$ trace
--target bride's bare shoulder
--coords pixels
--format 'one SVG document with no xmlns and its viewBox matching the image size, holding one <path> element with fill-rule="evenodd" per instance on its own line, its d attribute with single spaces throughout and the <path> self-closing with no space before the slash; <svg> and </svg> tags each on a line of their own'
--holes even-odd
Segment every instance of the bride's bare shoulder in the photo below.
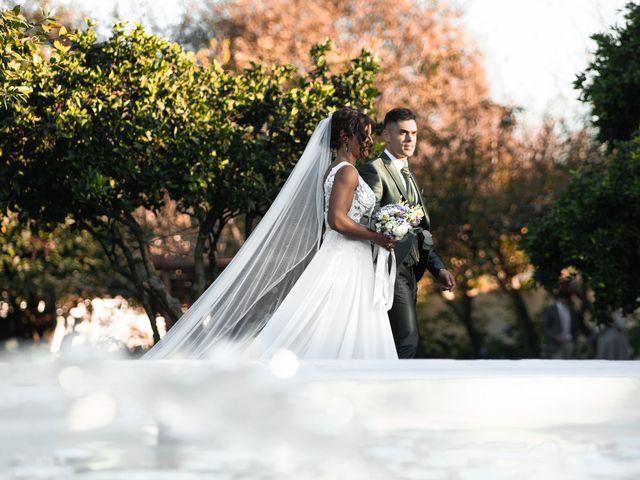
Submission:
<svg viewBox="0 0 640 480">
<path fill-rule="evenodd" d="M 333 175 L 334 179 L 346 167 L 350 166 L 354 168 L 350 163 L 346 162 L 341 162 L 337 163 L 332 163 L 327 169 L 324 175 L 323 179 L 324 183 L 329 177 Z"/>
<path fill-rule="evenodd" d="M 337 170 L 336 175 L 336 181 L 341 181 L 349 183 L 357 182 L 359 175 L 358 171 L 353 164 L 346 163 Z"/>
</svg>

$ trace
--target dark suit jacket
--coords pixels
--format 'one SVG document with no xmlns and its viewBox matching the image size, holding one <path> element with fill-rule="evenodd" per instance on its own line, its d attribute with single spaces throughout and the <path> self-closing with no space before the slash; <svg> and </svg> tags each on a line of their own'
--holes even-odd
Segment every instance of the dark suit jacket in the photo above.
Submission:
<svg viewBox="0 0 640 480">
<path fill-rule="evenodd" d="M 545 336 L 547 340 L 547 347 L 548 353 L 554 353 L 558 350 L 559 344 L 553 339 L 562 333 L 562 325 L 557 305 L 555 304 L 546 307 L 543 313 L 543 328 Z M 580 333 L 583 333 L 588 339 L 592 333 L 582 320 L 573 306 L 569 306 L 571 321 L 571 334 L 574 341 Z"/>
<path fill-rule="evenodd" d="M 359 168 L 360 175 L 372 189 L 376 197 L 376 207 L 404 201 L 408 202 L 407 193 L 400 175 L 389 157 L 383 152 L 379 158 L 365 164 Z M 422 235 L 417 239 L 412 236 L 407 236 L 407 241 L 417 241 L 421 258 L 414 268 L 417 281 L 421 278 L 426 268 L 437 279 L 439 270 L 445 268 L 444 264 L 433 248 L 427 249 L 423 246 Z M 415 179 L 411 173 L 415 188 L 418 193 L 420 206 L 424 209 L 425 216 L 420 226 L 427 232 L 430 228 L 430 221 L 426 207 Z M 407 250 L 398 245 L 395 249 Z M 398 262 L 402 262 L 405 258 L 398 258 Z"/>
</svg>

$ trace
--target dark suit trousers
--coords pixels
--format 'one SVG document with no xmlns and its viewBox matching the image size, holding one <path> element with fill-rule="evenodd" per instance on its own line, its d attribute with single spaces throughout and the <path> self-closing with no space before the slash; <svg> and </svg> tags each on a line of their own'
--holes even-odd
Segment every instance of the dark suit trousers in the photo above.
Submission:
<svg viewBox="0 0 640 480">
<path fill-rule="evenodd" d="M 393 305 L 388 314 L 399 358 L 414 358 L 418 349 L 419 341 L 419 335 L 416 309 L 417 293 L 417 284 L 413 267 L 406 262 L 398 264 L 394 293 Z"/>
</svg>

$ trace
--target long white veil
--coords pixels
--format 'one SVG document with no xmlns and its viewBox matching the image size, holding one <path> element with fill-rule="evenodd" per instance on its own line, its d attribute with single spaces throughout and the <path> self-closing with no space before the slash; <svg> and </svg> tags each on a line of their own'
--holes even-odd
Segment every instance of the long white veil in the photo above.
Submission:
<svg viewBox="0 0 640 480">
<path fill-rule="evenodd" d="M 143 359 L 180 358 L 201 358 L 211 356 L 219 346 L 239 353 L 264 326 L 285 297 L 317 251 L 321 240 L 324 209 L 322 179 L 331 161 L 330 137 L 331 131 L 331 114 L 318 124 L 307 145 L 303 154 L 270 208 L 236 255 L 222 273 L 156 345 L 144 355 Z"/>
</svg>

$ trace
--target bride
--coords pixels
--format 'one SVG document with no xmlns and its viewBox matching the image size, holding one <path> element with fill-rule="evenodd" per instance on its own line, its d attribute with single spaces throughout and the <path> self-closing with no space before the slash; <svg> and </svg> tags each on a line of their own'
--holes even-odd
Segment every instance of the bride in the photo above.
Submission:
<svg viewBox="0 0 640 480">
<path fill-rule="evenodd" d="M 312 135 L 303 154 L 267 213 L 232 261 L 218 278 L 144 358 L 205 358 L 222 351 L 251 359 L 267 359 L 281 349 L 290 350 L 302 359 L 397 359 L 397 353 L 385 307 L 374 301 L 374 270 L 371 241 L 388 250 L 393 248 L 394 242 L 360 224 L 360 218 L 371 215 L 375 202 L 375 195 L 354 169 L 356 160 L 367 155 L 372 144 L 371 134 L 373 122 L 367 115 L 352 108 L 342 108 L 321 121 Z"/>
</svg>

